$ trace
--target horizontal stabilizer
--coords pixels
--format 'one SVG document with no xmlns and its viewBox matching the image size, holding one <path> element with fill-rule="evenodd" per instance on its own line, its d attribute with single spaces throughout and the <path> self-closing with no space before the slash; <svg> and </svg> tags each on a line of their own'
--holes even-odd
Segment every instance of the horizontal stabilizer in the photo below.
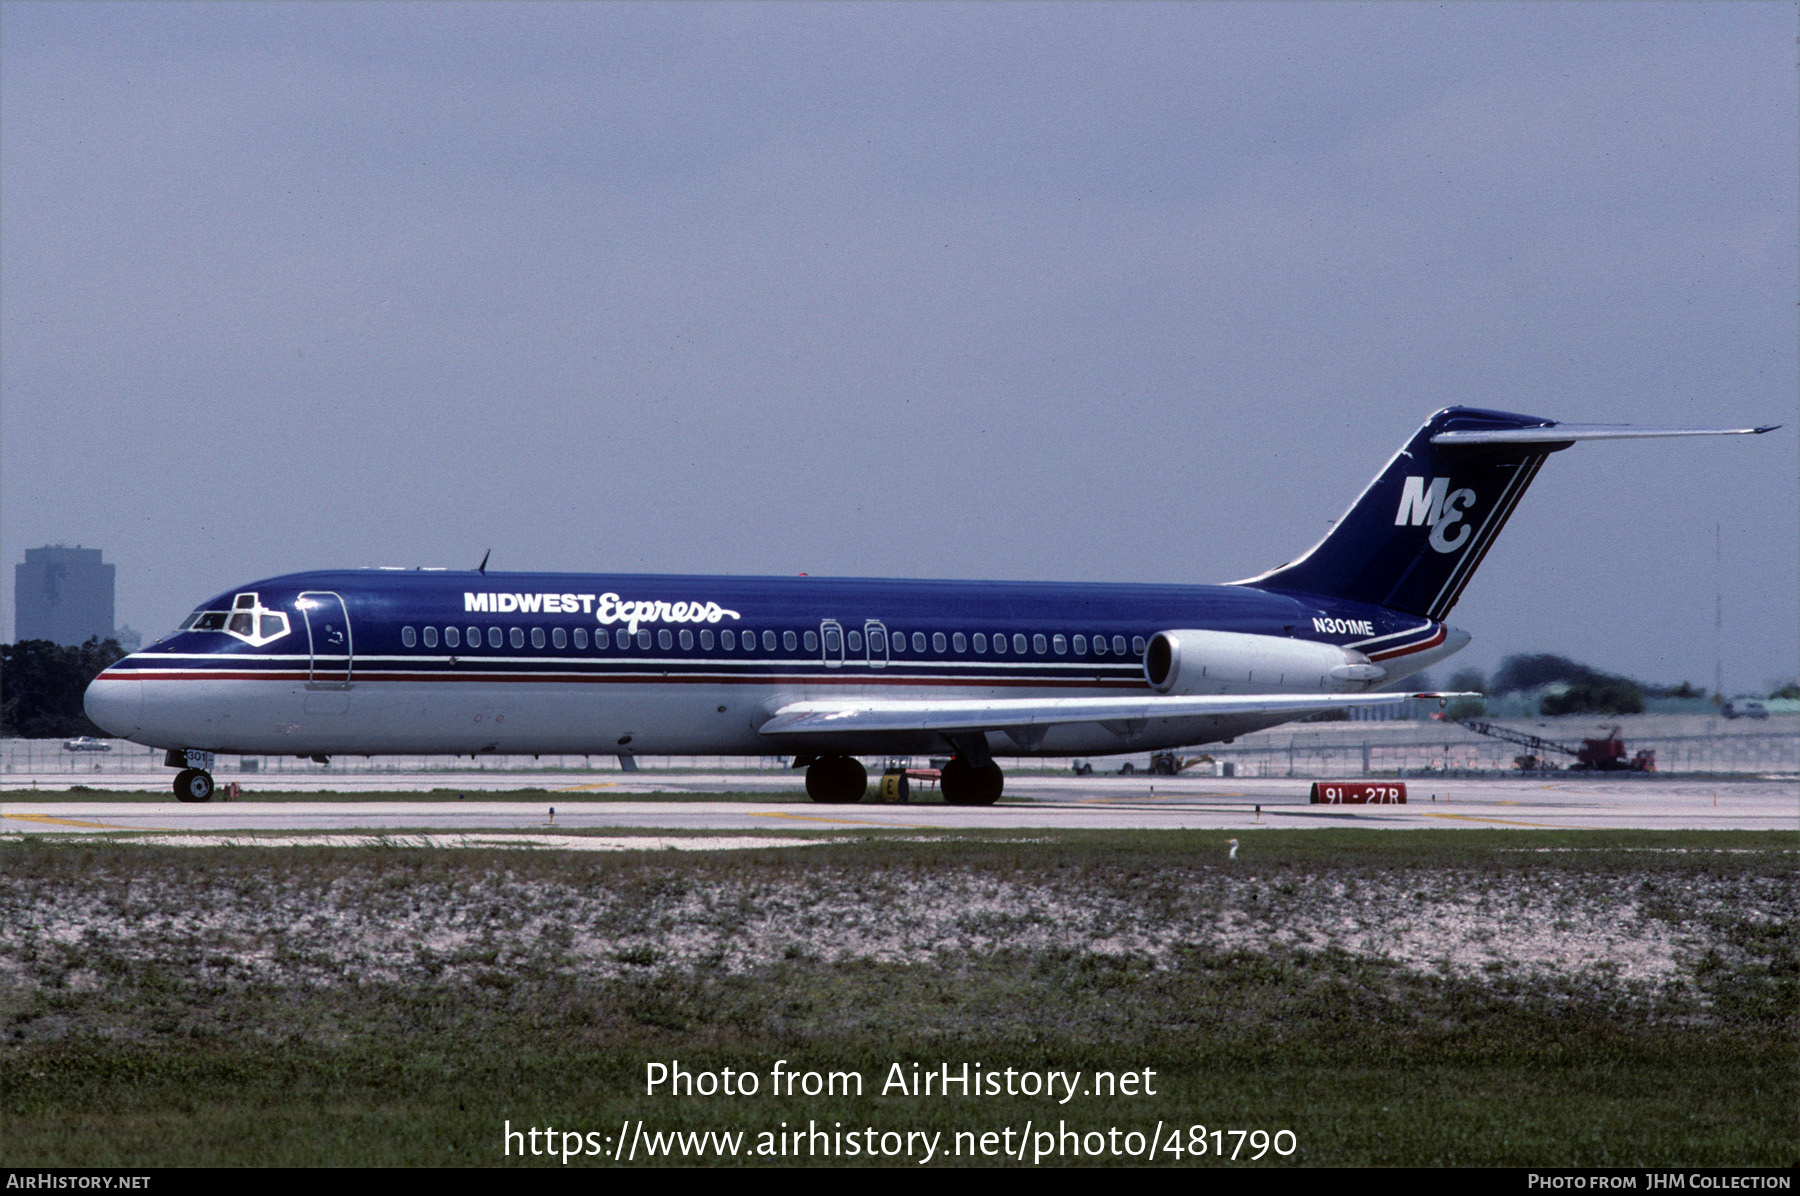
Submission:
<svg viewBox="0 0 1800 1196">
<path fill-rule="evenodd" d="M 1397 704 L 1412 699 L 1447 699 L 1480 695 L 1432 692 L 1331 695 L 1280 694 L 1017 699 L 910 699 L 808 700 L 784 706 L 758 730 L 765 735 L 787 734 L 1001 730 L 1017 727 L 1268 713 L 1304 714 L 1321 710 Z"/>
<path fill-rule="evenodd" d="M 1287 593 L 1311 602 L 1326 598 L 1401 611 L 1440 622 L 1446 618 L 1547 457 L 1580 441 L 1757 434 L 1772 430 L 1775 425 L 1734 428 L 1664 428 L 1614 424 L 1561 423 L 1543 417 L 1464 407 L 1449 407 L 1435 413 L 1405 444 L 1317 545 L 1299 558 L 1238 584 Z"/>
<path fill-rule="evenodd" d="M 1558 423 L 1549 426 L 1474 430 L 1453 430 L 1436 433 L 1429 440 L 1434 445 L 1453 447 L 1510 444 L 1515 445 L 1566 445 L 1576 441 L 1595 440 L 1760 434 L 1775 430 L 1779 425 L 1726 429 L 1690 428 L 1666 428 L 1618 425 Z"/>
</svg>

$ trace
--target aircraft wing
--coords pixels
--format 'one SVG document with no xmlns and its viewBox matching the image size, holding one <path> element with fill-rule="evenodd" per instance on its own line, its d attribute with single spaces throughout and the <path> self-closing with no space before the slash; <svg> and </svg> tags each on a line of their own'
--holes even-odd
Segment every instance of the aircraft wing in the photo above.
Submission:
<svg viewBox="0 0 1800 1196">
<path fill-rule="evenodd" d="M 1293 694 L 994 699 L 836 699 L 800 701 L 782 707 L 759 729 L 764 735 L 894 731 L 966 732 L 1037 726 L 1266 713 L 1291 713 L 1297 716 L 1328 709 L 1390 705 L 1413 699 L 1450 699 L 1478 694 L 1386 692 L 1345 695 L 1299 695 Z"/>
</svg>

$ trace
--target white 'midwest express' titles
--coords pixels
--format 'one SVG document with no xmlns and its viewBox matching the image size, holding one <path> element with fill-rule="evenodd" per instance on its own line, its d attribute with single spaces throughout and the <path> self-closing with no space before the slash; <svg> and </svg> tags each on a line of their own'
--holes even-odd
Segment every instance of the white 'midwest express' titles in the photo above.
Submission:
<svg viewBox="0 0 1800 1196">
<path fill-rule="evenodd" d="M 719 606 L 716 602 L 647 600 L 623 602 L 617 593 L 535 593 L 465 592 L 465 613 L 592 613 L 601 625 L 624 623 L 634 635 L 640 623 L 719 623 L 723 618 L 740 619 L 739 613 Z"/>
</svg>

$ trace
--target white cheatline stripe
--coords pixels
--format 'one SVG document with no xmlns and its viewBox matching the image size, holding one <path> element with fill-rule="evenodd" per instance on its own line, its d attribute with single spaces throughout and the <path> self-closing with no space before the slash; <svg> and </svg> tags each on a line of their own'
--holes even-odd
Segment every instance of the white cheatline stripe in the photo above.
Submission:
<svg viewBox="0 0 1800 1196">
<path fill-rule="evenodd" d="M 1484 524 L 1484 535 L 1464 556 L 1458 567 L 1459 578 L 1453 578 L 1455 584 L 1447 599 L 1434 604 L 1429 614 L 1440 619 L 1455 605 L 1487 552 L 1547 458 L 1541 454 L 1520 465 L 1514 484 L 1503 496 L 1488 524 Z"/>
<path fill-rule="evenodd" d="M 1504 512 L 1508 512 L 1517 495 L 1530 480 L 1534 472 L 1529 461 L 1522 461 L 1514 469 L 1514 473 L 1484 520 L 1471 539 L 1457 563 L 1428 607 L 1428 616 L 1437 619 L 1445 608 L 1444 598 L 1455 589 L 1459 589 L 1459 583 L 1478 560 L 1489 537 L 1498 531 L 1499 524 L 1504 521 Z"/>
<path fill-rule="evenodd" d="M 1394 640 L 1416 635 L 1422 635 L 1428 638 L 1435 633 L 1436 623 L 1428 619 L 1423 625 L 1377 637 L 1349 643 L 1345 647 L 1365 652 L 1369 647 L 1382 644 L 1390 640 Z"/>
<path fill-rule="evenodd" d="M 870 666 L 858 661 L 841 666 L 828 666 L 813 658 L 623 657 L 453 657 L 357 656 L 354 661 L 358 673 L 380 675 L 423 665 L 476 665 L 557 668 L 580 675 L 593 675 L 592 666 L 635 666 L 655 675 L 672 666 L 709 668 L 723 676 L 736 676 L 748 669 L 799 668 L 833 670 L 826 676 L 865 675 Z M 988 660 L 960 661 L 949 660 L 893 661 L 884 667 L 888 670 L 945 670 L 1025 672 L 1055 669 L 1105 673 L 1126 678 L 1141 676 L 1143 665 L 1135 660 L 1117 663 L 1059 659 L 1028 661 Z M 307 658 L 233 656 L 216 671 L 240 671 L 280 661 L 306 662 Z M 194 672 L 191 668 L 142 667 L 123 671 L 119 677 L 153 677 L 164 674 Z M 198 654 L 191 658 L 219 662 L 221 657 Z M 292 669 L 269 669 L 273 672 L 288 672 Z M 907 671 L 905 676 L 918 676 L 917 672 Z"/>
<path fill-rule="evenodd" d="M 255 662 L 270 661 L 286 661 L 305 662 L 312 658 L 306 654 L 289 655 L 255 652 L 195 653 L 156 652 L 131 654 L 133 658 L 147 659 L 151 658 L 176 660 L 181 659 L 190 659 L 214 661 L 222 660 Z M 326 659 L 342 659 L 342 656 L 331 656 Z"/>
<path fill-rule="evenodd" d="M 353 659 L 358 667 L 379 664 L 414 665 L 439 664 L 550 665 L 556 666 L 601 665 L 637 665 L 655 668 L 670 665 L 734 666 L 770 668 L 776 666 L 833 668 L 853 671 L 870 667 L 864 660 L 850 660 L 841 665 L 827 665 L 815 657 L 654 657 L 599 655 L 578 657 L 553 656 L 427 655 L 357 655 Z M 1139 660 L 1057 659 L 1017 661 L 1001 659 L 959 660 L 934 660 L 890 659 L 882 668 L 908 668 L 1010 670 L 1042 669 L 1047 667 L 1118 671 L 1127 674 L 1141 673 L 1142 665 Z M 278 662 L 304 663 L 312 659 L 305 655 L 278 655 L 255 653 L 157 653 L 156 659 L 218 662 L 223 669 Z M 140 667 L 125 671 L 134 675 L 170 671 L 187 671 Z M 343 656 L 321 658 L 334 662 L 344 660 Z"/>
<path fill-rule="evenodd" d="M 546 684 L 655 680 L 672 684 L 749 681 L 790 684 L 838 683 L 864 685 L 908 683 L 954 685 L 1012 685 L 1075 686 L 1141 681 L 1141 667 L 1108 676 L 1094 676 L 1090 670 L 1074 676 L 1066 672 L 1042 672 L 1035 674 L 976 674 L 933 671 L 939 666 L 914 666 L 915 671 L 877 673 L 865 671 L 823 670 L 814 662 L 807 662 L 808 672 L 758 670 L 752 667 L 729 672 L 719 669 L 670 671 L 666 661 L 661 668 L 568 670 L 526 669 L 441 670 L 410 676 L 405 669 L 360 668 L 353 673 L 356 682 L 427 683 L 440 680 L 530 682 Z M 286 685 L 305 670 L 252 669 L 242 670 L 145 669 L 127 673 L 129 679 L 166 680 L 230 679 L 234 684 L 276 683 Z M 243 672 L 258 674 L 252 677 L 239 676 Z M 595 662 L 621 664 L 630 662 Z"/>
</svg>

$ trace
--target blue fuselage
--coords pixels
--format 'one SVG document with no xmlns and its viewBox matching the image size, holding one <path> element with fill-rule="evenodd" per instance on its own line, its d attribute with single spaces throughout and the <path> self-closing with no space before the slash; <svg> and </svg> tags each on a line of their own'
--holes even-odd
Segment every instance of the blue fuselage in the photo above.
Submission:
<svg viewBox="0 0 1800 1196">
<path fill-rule="evenodd" d="M 1467 638 L 1430 619 L 1360 604 L 1239 585 L 1198 586 L 661 575 L 595 575 L 357 570 L 295 574 L 249 583 L 204 604 L 182 629 L 109 668 L 89 691 L 89 712 L 107 730 L 153 746 L 227 752 L 298 754 L 469 753 L 772 754 L 801 749 L 757 730 L 784 703 L 849 695 L 964 698 L 1146 693 L 1145 642 L 1170 628 L 1197 628 L 1342 646 L 1363 653 L 1398 680 L 1459 648 Z M 1135 732 L 1068 726 L 1026 745 L 991 735 L 992 750 L 1004 754 L 1063 755 L 1132 751 L 1225 739 L 1293 716 L 1260 715 L 1166 720 Z M 942 739 L 925 734 L 831 745 L 845 752 L 941 751 Z"/>
</svg>

